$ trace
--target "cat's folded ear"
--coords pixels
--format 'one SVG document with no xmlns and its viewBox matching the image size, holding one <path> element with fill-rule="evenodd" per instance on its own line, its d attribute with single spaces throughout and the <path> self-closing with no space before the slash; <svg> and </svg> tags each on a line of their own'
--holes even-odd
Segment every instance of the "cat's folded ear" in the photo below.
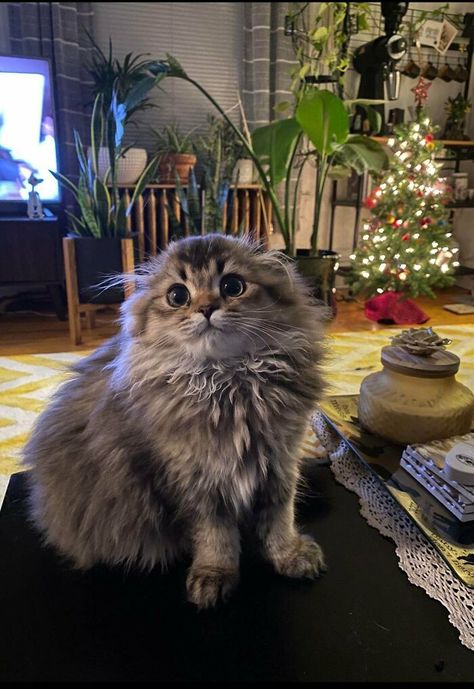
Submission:
<svg viewBox="0 0 474 689">
<path fill-rule="evenodd" d="M 258 254 L 258 263 L 260 268 L 264 269 L 266 277 L 283 285 L 287 289 L 292 289 L 295 282 L 295 273 L 294 264 L 289 257 L 280 251 L 276 250 L 266 250 Z"/>
<path fill-rule="evenodd" d="M 302 299 L 307 302 L 311 297 L 311 287 L 299 273 L 297 269 L 294 261 L 281 251 L 275 250 L 268 250 L 256 256 L 261 273 L 261 277 L 260 281 L 274 300 L 280 304 L 285 304 L 289 305 L 298 302 Z"/>
</svg>

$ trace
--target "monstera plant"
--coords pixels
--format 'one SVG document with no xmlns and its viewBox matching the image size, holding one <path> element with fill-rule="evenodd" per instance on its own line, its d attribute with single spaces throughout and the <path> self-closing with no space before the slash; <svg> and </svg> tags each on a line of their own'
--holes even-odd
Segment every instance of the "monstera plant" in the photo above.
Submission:
<svg viewBox="0 0 474 689">
<path fill-rule="evenodd" d="M 387 166 L 387 155 L 382 145 L 366 136 L 349 134 L 349 114 L 347 104 L 331 92 L 314 88 L 305 92 L 291 116 L 276 120 L 267 125 L 254 130 L 250 141 L 239 130 L 219 104 L 203 86 L 187 74 L 178 61 L 172 55 L 167 55 L 167 59 L 160 63 L 159 71 L 169 77 L 174 77 L 191 83 L 209 100 L 233 129 L 254 164 L 262 185 L 269 197 L 277 223 L 284 241 L 286 254 L 297 260 L 298 267 L 305 276 L 315 275 L 315 294 L 332 304 L 330 281 L 337 263 L 337 253 L 318 248 L 322 201 L 326 183 L 333 167 L 360 172 L 367 170 L 377 171 Z M 302 172 L 305 164 L 311 157 L 315 160 L 318 172 L 315 193 L 315 212 L 309 247 L 297 247 L 296 240 L 298 226 L 297 209 L 297 199 Z M 279 202 L 280 187 L 284 187 L 284 202 Z"/>
</svg>

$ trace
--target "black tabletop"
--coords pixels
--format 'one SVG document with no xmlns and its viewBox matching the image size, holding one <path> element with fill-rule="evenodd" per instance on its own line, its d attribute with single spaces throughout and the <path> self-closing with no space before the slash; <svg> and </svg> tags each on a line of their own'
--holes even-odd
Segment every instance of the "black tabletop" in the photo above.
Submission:
<svg viewBox="0 0 474 689">
<path fill-rule="evenodd" d="M 26 519 L 24 473 L 12 476 L 0 517 L 0 615 L 2 633 L 0 643 L 0 681 L 153 681 L 250 682 L 281 681 L 474 681 L 474 654 L 460 643 L 457 630 L 449 623 L 446 609 L 412 584 L 398 567 L 394 544 L 368 525 L 360 515 L 357 497 L 335 482 L 328 467 L 313 467 L 309 479 L 309 494 L 299 506 L 300 521 L 317 539 L 325 550 L 329 571 L 315 582 L 292 581 L 279 576 L 250 549 L 243 549 L 240 587 L 229 602 L 213 611 L 198 612 L 185 599 L 185 562 L 166 573 L 126 574 L 121 570 L 98 567 L 84 574 L 68 568 L 52 550 L 42 546 L 39 537 Z"/>
</svg>

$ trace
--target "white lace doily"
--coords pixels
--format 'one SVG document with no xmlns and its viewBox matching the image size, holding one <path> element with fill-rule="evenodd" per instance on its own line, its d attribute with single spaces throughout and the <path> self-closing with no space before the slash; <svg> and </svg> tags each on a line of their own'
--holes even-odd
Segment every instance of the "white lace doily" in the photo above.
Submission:
<svg viewBox="0 0 474 689">
<path fill-rule="evenodd" d="M 460 632 L 460 640 L 469 650 L 474 650 L 474 589 L 468 587 L 457 578 L 437 551 L 388 492 L 383 487 L 378 479 L 356 457 L 348 445 L 331 427 L 320 412 L 316 412 L 312 418 L 311 425 L 320 442 L 327 450 L 331 470 L 336 480 L 359 497 L 361 514 L 371 526 L 377 529 L 382 535 L 390 537 L 395 543 L 400 568 L 406 573 L 410 582 L 422 588 L 432 598 L 438 601 L 448 610 L 450 623 Z"/>
</svg>

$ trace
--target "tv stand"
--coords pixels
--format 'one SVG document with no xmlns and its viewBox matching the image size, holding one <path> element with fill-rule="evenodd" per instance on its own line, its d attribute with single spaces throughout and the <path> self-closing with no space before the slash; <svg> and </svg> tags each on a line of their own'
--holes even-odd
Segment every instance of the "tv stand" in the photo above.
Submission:
<svg viewBox="0 0 474 689">
<path fill-rule="evenodd" d="M 63 231 L 59 219 L 48 210 L 49 218 L 44 211 L 46 217 L 34 220 L 26 216 L 20 217 L 16 216 L 0 217 L 0 286 L 16 286 L 25 288 L 43 285 L 47 287 L 49 293 L 59 320 L 66 320 L 67 309 L 64 285 L 64 272 L 62 246 Z"/>
</svg>

